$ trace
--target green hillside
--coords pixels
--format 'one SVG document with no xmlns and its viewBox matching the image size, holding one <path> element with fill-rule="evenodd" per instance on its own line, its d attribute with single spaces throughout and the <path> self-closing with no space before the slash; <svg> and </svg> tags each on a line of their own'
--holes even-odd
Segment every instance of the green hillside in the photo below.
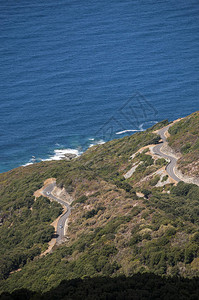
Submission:
<svg viewBox="0 0 199 300">
<path fill-rule="evenodd" d="M 168 124 L 166 120 L 143 132 L 139 133 L 90 148 L 83 155 L 72 161 L 44 162 L 26 167 L 22 167 L 0 175 L 0 211 L 2 224 L 0 228 L 1 239 L 0 254 L 1 272 L 0 291 L 11 291 L 21 288 L 26 288 L 35 291 L 47 291 L 58 286 L 62 280 L 70 280 L 76 278 L 94 277 L 98 276 L 117 277 L 122 275 L 131 276 L 137 273 L 152 273 L 158 276 L 179 276 L 191 278 L 199 275 L 199 187 L 195 185 L 181 182 L 176 186 L 169 184 L 158 187 L 156 185 L 161 178 L 152 174 L 162 168 L 166 163 L 164 159 L 154 160 L 148 152 L 147 146 L 158 143 L 160 138 L 154 131 Z M 58 186 L 63 187 L 73 196 L 72 211 L 69 221 L 68 236 L 67 242 L 54 249 L 53 253 L 39 258 L 39 254 L 45 250 L 54 233 L 51 223 L 63 211 L 57 203 L 48 201 L 44 196 L 34 201 L 33 193 L 42 186 L 43 181 L 51 177 L 56 177 Z M 199 124 L 198 113 L 188 116 L 189 121 L 183 120 L 170 128 L 170 145 L 183 153 L 182 148 L 187 144 L 188 136 L 193 137 L 191 152 L 183 154 L 183 159 L 187 159 L 188 153 L 197 153 L 197 147 L 198 131 L 192 131 L 193 123 L 196 129 Z M 123 175 L 131 168 L 134 163 L 140 164 L 131 178 L 125 179 Z M 129 158 L 143 146 L 145 150 L 141 153 L 137 153 L 133 159 Z M 187 138 L 180 138 L 183 133 Z M 20 268 L 20 271 L 12 272 Z"/>
<path fill-rule="evenodd" d="M 0 246 L 0 278 L 3 279 L 7 278 L 11 272 L 24 266 L 26 262 L 32 260 L 47 248 L 47 242 L 50 241 L 54 233 L 54 228 L 49 224 L 61 214 L 62 210 L 61 205 L 56 202 L 50 202 L 47 198 L 41 197 L 35 202 L 33 194 L 42 184 L 42 165 L 38 168 L 20 168 L 0 175 L 0 219 L 1 223 L 0 230 L 1 241 Z"/>
<path fill-rule="evenodd" d="M 178 122 L 169 129 L 170 136 L 169 139 L 169 144 L 174 150 L 182 155 L 182 157 L 179 161 L 179 166 L 183 173 L 199 177 L 199 112 L 196 112 L 191 115 L 185 118 Z"/>
</svg>

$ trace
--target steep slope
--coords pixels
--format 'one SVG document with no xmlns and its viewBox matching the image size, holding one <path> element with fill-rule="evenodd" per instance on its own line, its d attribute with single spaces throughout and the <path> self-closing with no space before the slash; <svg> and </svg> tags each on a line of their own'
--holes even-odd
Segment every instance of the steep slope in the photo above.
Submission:
<svg viewBox="0 0 199 300">
<path fill-rule="evenodd" d="M 154 131 L 168 124 L 166 120 L 143 132 L 137 133 L 129 137 L 111 141 L 106 144 L 92 147 L 80 157 L 72 161 L 48 162 L 14 170 L 6 174 L 0 174 L 0 181 L 3 199 L 1 209 L 5 215 L 2 227 L 9 236 L 11 230 L 7 224 L 12 221 L 9 216 L 10 207 L 20 200 L 22 195 L 28 189 L 29 195 L 42 186 L 43 181 L 50 177 L 55 177 L 59 186 L 64 187 L 75 199 L 68 225 L 67 242 L 63 245 L 55 248 L 53 253 L 39 259 L 27 260 L 20 266 L 22 270 L 11 275 L 7 279 L 8 274 L 3 274 L 4 278 L 1 282 L 1 291 L 22 288 L 47 291 L 52 287 L 56 287 L 62 280 L 89 276 L 93 277 L 98 275 L 115 276 L 122 274 L 128 276 L 138 272 L 152 272 L 159 275 L 179 275 L 191 277 L 199 274 L 199 187 L 195 185 L 181 182 L 176 186 L 160 173 L 165 166 L 166 160 L 159 158 L 154 158 L 149 151 L 150 145 L 158 143 L 160 139 Z M 19 208 L 15 208 L 12 213 L 19 222 L 22 212 Z M 125 178 L 124 176 L 135 164 L 137 167 L 131 176 Z M 28 199 L 25 195 L 23 201 L 29 210 Z M 36 200 L 34 209 L 41 209 Z M 31 233 L 28 238 L 33 241 Z M 189 119 L 196 118 L 193 114 Z M 38 218 L 39 225 L 42 220 Z M 7 261 L 11 260 L 7 255 Z M 51 206 L 48 211 L 52 211 Z"/>
<path fill-rule="evenodd" d="M 39 167 L 25 168 L 20 168 L 0 175 L 0 223 L 1 221 L 0 232 L 1 239 L 0 248 L 0 271 L 1 269 L 0 279 L 7 278 L 11 272 L 24 266 L 28 260 L 32 260 L 47 248 L 48 241 L 50 241 L 54 234 L 54 229 L 50 224 L 62 213 L 62 206 L 55 202 L 51 202 L 47 199 L 43 197 L 39 197 L 36 202 L 33 193 L 41 185 L 44 174 L 43 166 L 41 164 Z"/>
<path fill-rule="evenodd" d="M 196 112 L 191 115 L 184 118 L 169 128 L 169 133 L 170 135 L 168 139 L 170 145 L 181 157 L 178 163 L 181 170 L 183 174 L 190 176 L 197 177 L 199 182 L 199 112 Z"/>
</svg>

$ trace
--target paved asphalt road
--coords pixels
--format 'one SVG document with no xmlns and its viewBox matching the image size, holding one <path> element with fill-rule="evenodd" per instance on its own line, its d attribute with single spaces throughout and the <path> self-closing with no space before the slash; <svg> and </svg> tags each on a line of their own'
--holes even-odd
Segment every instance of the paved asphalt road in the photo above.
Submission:
<svg viewBox="0 0 199 300">
<path fill-rule="evenodd" d="M 52 199 L 67 207 L 67 212 L 59 219 L 57 229 L 57 242 L 59 242 L 64 236 L 64 229 L 65 223 L 71 212 L 71 208 L 69 204 L 68 204 L 62 200 L 52 195 L 52 191 L 56 185 L 56 183 L 53 183 L 49 185 L 43 190 L 43 195 Z M 164 134 L 168 128 L 169 126 L 166 127 L 162 129 L 160 129 L 158 133 L 163 141 L 163 143 L 161 143 L 154 147 L 154 150 L 153 148 L 154 153 L 162 157 L 170 160 L 170 161 L 166 167 L 166 170 L 170 177 L 178 182 L 181 180 L 174 174 L 174 170 L 173 170 L 177 163 L 177 159 L 175 157 L 169 156 L 161 152 L 161 148 L 164 142 L 166 142 L 166 138 Z"/>
<path fill-rule="evenodd" d="M 170 161 L 166 167 L 166 170 L 170 177 L 177 181 L 177 182 L 182 181 L 175 175 L 174 171 L 174 167 L 175 167 L 177 163 L 177 159 L 175 157 L 169 156 L 161 152 L 161 148 L 166 141 L 166 138 L 164 134 L 167 130 L 170 127 L 168 126 L 164 128 L 159 130 L 158 133 L 163 141 L 163 143 L 159 144 L 153 148 L 154 153 L 166 159 L 169 159 Z"/>
<path fill-rule="evenodd" d="M 43 195 L 54 200 L 67 207 L 67 209 L 66 213 L 62 216 L 61 217 L 58 222 L 57 229 L 57 242 L 60 242 L 61 240 L 64 236 L 64 229 L 65 223 L 71 212 L 71 208 L 69 204 L 68 204 L 62 200 L 52 195 L 52 191 L 56 185 L 56 183 L 52 183 L 45 188 L 42 193 Z"/>
</svg>

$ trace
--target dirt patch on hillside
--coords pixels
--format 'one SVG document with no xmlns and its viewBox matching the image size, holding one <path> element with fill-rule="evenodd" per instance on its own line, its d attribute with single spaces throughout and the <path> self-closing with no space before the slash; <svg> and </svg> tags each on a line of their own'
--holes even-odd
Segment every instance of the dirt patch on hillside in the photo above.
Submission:
<svg viewBox="0 0 199 300">
<path fill-rule="evenodd" d="M 141 148 L 130 157 L 132 160 L 138 153 L 142 153 L 145 149 L 149 148 L 150 151 L 150 148 L 156 146 L 155 144 L 151 145 L 148 145 Z"/>
<path fill-rule="evenodd" d="M 45 179 L 43 187 L 40 189 L 34 192 L 35 199 L 36 198 L 37 198 L 41 196 L 42 196 L 42 192 L 48 185 L 53 183 L 57 181 L 56 180 L 55 178 L 50 178 L 46 180 Z"/>
<path fill-rule="evenodd" d="M 72 203 L 74 199 L 66 192 L 65 188 L 62 188 L 62 189 L 56 186 L 55 186 L 52 192 L 52 195 L 60 199 L 69 204 L 71 204 Z"/>
</svg>

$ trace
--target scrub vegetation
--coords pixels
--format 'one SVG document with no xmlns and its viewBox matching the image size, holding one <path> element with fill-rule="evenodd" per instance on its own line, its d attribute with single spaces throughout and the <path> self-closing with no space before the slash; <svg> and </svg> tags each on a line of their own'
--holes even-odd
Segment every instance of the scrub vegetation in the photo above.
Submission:
<svg viewBox="0 0 199 300">
<path fill-rule="evenodd" d="M 182 155 L 181 159 L 179 161 L 179 166 L 183 173 L 195 176 L 198 176 L 199 172 L 199 112 L 196 112 L 191 115 L 183 119 L 172 126 L 169 130 L 170 136 L 168 140 L 170 145 L 174 150 Z"/>
<path fill-rule="evenodd" d="M 52 296 L 58 292 L 58 285 L 64 296 L 68 295 L 70 299 L 78 299 L 73 297 L 78 290 L 70 292 L 77 281 L 82 288 L 78 295 L 84 295 L 84 289 L 89 284 L 95 284 L 98 288 L 101 281 L 106 276 L 107 286 L 123 285 L 123 277 L 127 285 L 139 276 L 142 299 L 148 298 L 148 290 L 145 284 L 146 278 L 151 277 L 151 286 L 158 281 L 168 286 L 181 285 L 188 290 L 191 284 L 193 288 L 192 292 L 193 300 L 197 291 L 196 279 L 190 280 L 182 278 L 191 278 L 199 275 L 199 186 L 192 184 L 188 184 L 181 182 L 176 185 L 168 184 L 158 187 L 157 182 L 166 182 L 166 175 L 161 179 L 155 172 L 167 164 L 163 158 L 155 160 L 149 155 L 147 146 L 159 142 L 160 137 L 152 132 L 168 124 L 166 120 L 143 132 L 139 133 L 90 148 L 81 156 L 72 161 L 44 162 L 24 168 L 22 167 L 0 175 L 1 247 L 1 274 L 0 291 L 12 291 L 23 288 L 38 292 L 46 292 L 52 289 Z M 53 253 L 39 258 L 39 254 L 45 250 L 54 233 L 51 223 L 62 211 L 62 206 L 43 197 L 34 200 L 33 193 L 41 187 L 45 179 L 55 176 L 58 187 L 64 187 L 73 198 L 72 209 L 68 224 L 67 239 L 62 245 L 54 247 Z M 134 163 L 139 165 L 131 178 L 125 179 L 123 175 L 131 168 Z M 132 160 L 131 155 L 136 153 L 141 147 L 147 147 L 142 153 L 137 153 Z M 171 133 L 170 144 L 176 149 L 176 145 Z M 34 293 L 23 291 L 31 297 L 36 297 Z M 188 118 L 196 120 L 194 114 Z M 18 272 L 11 272 L 20 268 Z M 41 294 L 37 294 L 38 300 Z"/>
</svg>

